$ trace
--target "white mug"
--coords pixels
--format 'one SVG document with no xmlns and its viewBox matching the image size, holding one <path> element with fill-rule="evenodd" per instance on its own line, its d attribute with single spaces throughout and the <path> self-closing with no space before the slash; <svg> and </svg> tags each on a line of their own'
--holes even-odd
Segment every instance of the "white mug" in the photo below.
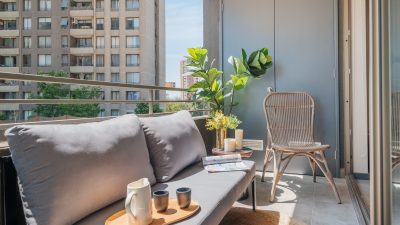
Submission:
<svg viewBox="0 0 400 225">
<path fill-rule="evenodd" d="M 147 225 L 151 223 L 153 219 L 152 218 L 152 208 L 151 189 L 149 181 L 146 177 L 141 179 L 127 185 L 127 197 L 125 201 L 125 208 L 127 213 L 129 217 L 129 223 L 135 225 Z"/>
</svg>

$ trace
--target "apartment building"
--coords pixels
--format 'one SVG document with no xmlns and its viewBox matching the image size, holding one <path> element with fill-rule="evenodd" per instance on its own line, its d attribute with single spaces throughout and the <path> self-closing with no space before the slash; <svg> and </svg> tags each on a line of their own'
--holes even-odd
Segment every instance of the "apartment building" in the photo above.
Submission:
<svg viewBox="0 0 400 225">
<path fill-rule="evenodd" d="M 164 0 L 20 0 L 0 0 L 0 71 L 29 73 L 34 74 L 56 70 L 65 70 L 71 78 L 163 86 L 165 81 L 164 36 Z M 20 82 L 1 82 L 0 87 L 0 98 L 26 98 L 32 93 L 37 93 L 36 84 Z M 140 90 L 135 90 L 103 87 L 105 100 L 139 100 L 148 98 L 148 93 Z M 27 119 L 32 113 L 32 106 L 22 105 L 0 106 L 0 111 L 10 119 Z M 102 111 L 100 116 L 117 115 L 134 112 L 135 104 L 113 104 L 107 103 L 101 105 Z"/>
<path fill-rule="evenodd" d="M 190 70 L 187 65 L 188 64 L 187 60 L 181 60 L 180 63 L 180 73 L 181 87 L 185 89 L 187 89 L 197 82 L 200 81 L 201 78 L 195 77 L 192 76 L 193 72 L 191 71 Z M 187 92 L 182 92 L 182 99 L 185 100 L 189 100 L 192 98 L 192 94 Z"/>
</svg>

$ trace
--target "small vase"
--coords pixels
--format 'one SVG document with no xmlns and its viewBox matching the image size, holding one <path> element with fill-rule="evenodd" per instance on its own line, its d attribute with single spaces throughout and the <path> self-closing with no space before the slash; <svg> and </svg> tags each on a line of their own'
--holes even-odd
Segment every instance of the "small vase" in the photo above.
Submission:
<svg viewBox="0 0 400 225">
<path fill-rule="evenodd" d="M 226 138 L 227 134 L 227 129 L 225 128 L 226 129 L 222 128 L 224 129 L 217 129 L 216 132 L 216 148 L 219 149 L 224 149 L 224 139 Z"/>
</svg>

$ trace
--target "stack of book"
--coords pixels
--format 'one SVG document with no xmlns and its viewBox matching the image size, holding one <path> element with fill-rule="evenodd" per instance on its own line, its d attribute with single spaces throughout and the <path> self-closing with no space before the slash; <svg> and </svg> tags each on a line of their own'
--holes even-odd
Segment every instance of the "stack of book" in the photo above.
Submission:
<svg viewBox="0 0 400 225">
<path fill-rule="evenodd" d="M 247 171 L 251 169 L 243 162 L 240 154 L 233 154 L 229 155 L 211 156 L 203 157 L 202 161 L 205 168 L 209 173 L 219 172 L 240 171 Z"/>
</svg>

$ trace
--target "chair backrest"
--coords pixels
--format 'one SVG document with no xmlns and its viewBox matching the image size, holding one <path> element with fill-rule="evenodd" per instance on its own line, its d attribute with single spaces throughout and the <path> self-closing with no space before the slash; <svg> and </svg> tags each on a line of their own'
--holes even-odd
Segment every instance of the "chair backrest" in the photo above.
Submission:
<svg viewBox="0 0 400 225">
<path fill-rule="evenodd" d="M 393 91 L 391 101 L 392 99 L 392 122 L 391 120 L 392 127 L 391 132 L 392 130 L 392 153 L 397 154 L 395 155 L 400 155 L 400 92 L 394 92 Z"/>
<path fill-rule="evenodd" d="M 272 145 L 289 146 L 298 147 L 305 146 L 303 147 L 314 145 L 314 131 L 313 127 L 314 119 L 314 100 L 310 95 L 304 92 L 273 92 L 266 97 L 264 101 L 264 106 L 268 129 L 269 137 Z"/>
</svg>

